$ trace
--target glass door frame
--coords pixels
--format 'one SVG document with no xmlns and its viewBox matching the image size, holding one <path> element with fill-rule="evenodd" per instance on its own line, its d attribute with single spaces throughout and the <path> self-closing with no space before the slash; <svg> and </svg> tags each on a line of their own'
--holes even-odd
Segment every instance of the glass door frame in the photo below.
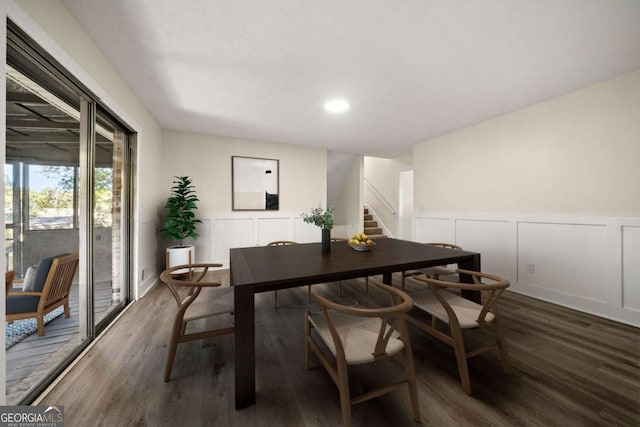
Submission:
<svg viewBox="0 0 640 427">
<path fill-rule="evenodd" d="M 78 201 L 79 219 L 78 225 L 80 262 L 78 268 L 79 292 L 79 344 L 67 356 L 61 364 L 53 368 L 46 377 L 16 404 L 23 405 L 33 402 L 87 347 L 108 325 L 132 299 L 131 283 L 134 276 L 131 254 L 134 253 L 134 211 L 135 155 L 135 132 L 93 93 L 61 65 L 15 24 L 11 20 L 7 20 L 7 33 L 6 37 L 7 51 L 6 63 L 23 72 L 64 101 L 68 99 L 67 93 L 80 98 L 80 139 L 79 175 L 85 178 L 79 181 Z M 98 110 L 105 114 L 122 128 L 126 135 L 123 151 L 123 185 L 120 199 L 122 220 L 122 247 L 120 273 L 122 280 L 122 303 L 96 325 L 94 321 L 94 262 L 93 242 L 95 238 L 93 212 L 94 214 L 95 155 L 96 141 L 95 130 Z M 47 82 L 55 82 L 55 88 L 51 87 Z"/>
</svg>

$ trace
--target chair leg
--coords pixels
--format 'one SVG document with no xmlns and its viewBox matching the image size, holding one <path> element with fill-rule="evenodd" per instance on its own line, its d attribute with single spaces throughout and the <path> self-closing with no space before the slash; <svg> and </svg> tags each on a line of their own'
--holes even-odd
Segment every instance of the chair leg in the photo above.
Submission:
<svg viewBox="0 0 640 427">
<path fill-rule="evenodd" d="M 64 314 L 65 318 L 70 318 L 70 311 L 69 304 L 68 302 L 64 304 Z"/>
<path fill-rule="evenodd" d="M 405 285 L 406 273 L 407 272 L 403 271 L 401 273 L 401 290 L 404 291 L 405 289 Z"/>
<path fill-rule="evenodd" d="M 311 291 L 311 285 L 308 285 L 308 303 L 311 303 L 312 302 Z"/>
<path fill-rule="evenodd" d="M 504 372 L 508 374 L 512 372 L 511 371 L 506 343 L 506 342 L 501 324 L 497 316 L 494 321 L 494 332 L 496 336 L 496 341 L 502 364 Z"/>
<path fill-rule="evenodd" d="M 415 422 L 420 422 L 420 413 L 418 397 L 414 363 L 413 362 L 413 354 L 409 351 L 405 351 L 403 357 L 404 359 L 405 371 L 411 404 L 413 417 Z"/>
<path fill-rule="evenodd" d="M 339 284 L 339 297 L 342 297 L 343 293 L 342 281 L 340 279 Z"/>
<path fill-rule="evenodd" d="M 278 291 L 276 291 L 278 290 L 274 291 L 274 308 L 277 309 L 278 307 Z"/>
<path fill-rule="evenodd" d="M 462 335 L 462 331 L 458 329 L 451 330 L 452 336 L 454 343 L 454 347 L 459 373 L 462 384 L 463 389 L 467 394 L 471 394 L 471 389 L 468 368 L 466 355 Z"/>
<path fill-rule="evenodd" d="M 345 364 L 338 362 L 338 384 L 343 424 L 343 427 L 349 427 L 351 424 L 351 406 L 350 395 L 347 370 Z"/>
<path fill-rule="evenodd" d="M 369 277 L 367 277 L 369 276 L 365 277 L 365 281 L 366 293 L 370 292 L 369 291 Z"/>
<path fill-rule="evenodd" d="M 37 318 L 37 326 L 38 334 L 39 336 L 43 336 L 45 335 L 44 320 L 43 315 L 38 315 Z"/>
<path fill-rule="evenodd" d="M 186 329 L 186 324 L 183 324 L 182 319 L 175 319 L 172 331 L 171 339 L 169 344 L 164 376 L 164 381 L 168 382 L 170 378 L 174 362 L 178 344 L 178 339 L 180 334 L 179 331 Z"/>
<path fill-rule="evenodd" d="M 305 333 L 305 369 L 308 370 L 310 369 L 310 345 L 309 341 L 310 337 L 310 326 L 309 315 L 310 315 L 309 311 L 305 311 L 305 325 L 304 329 Z"/>
</svg>

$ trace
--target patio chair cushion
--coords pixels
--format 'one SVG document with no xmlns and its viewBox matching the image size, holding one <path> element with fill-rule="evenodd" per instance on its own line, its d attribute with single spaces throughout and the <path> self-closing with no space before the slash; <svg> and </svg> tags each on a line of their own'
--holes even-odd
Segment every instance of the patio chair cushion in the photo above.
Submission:
<svg viewBox="0 0 640 427">
<path fill-rule="evenodd" d="M 33 291 L 33 287 L 35 279 L 35 274 L 37 269 L 37 265 L 29 266 L 24 276 L 22 291 L 26 292 Z"/>
<path fill-rule="evenodd" d="M 10 314 L 23 313 L 33 312 L 37 311 L 40 296 L 22 295 L 8 295 L 6 303 L 6 314 Z"/>
<path fill-rule="evenodd" d="M 32 291 L 37 292 L 41 292 L 43 289 L 52 263 L 54 259 L 68 254 L 64 253 L 53 256 L 44 258 L 38 263 L 38 265 L 35 274 Z"/>
</svg>

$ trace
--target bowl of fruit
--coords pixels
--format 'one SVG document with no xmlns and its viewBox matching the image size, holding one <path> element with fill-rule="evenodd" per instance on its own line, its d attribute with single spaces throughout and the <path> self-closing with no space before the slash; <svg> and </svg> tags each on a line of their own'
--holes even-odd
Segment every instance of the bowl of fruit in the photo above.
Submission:
<svg viewBox="0 0 640 427">
<path fill-rule="evenodd" d="M 356 233 L 347 241 L 350 247 L 357 251 L 369 251 L 375 246 L 375 242 L 369 238 L 366 234 L 362 233 Z"/>
</svg>

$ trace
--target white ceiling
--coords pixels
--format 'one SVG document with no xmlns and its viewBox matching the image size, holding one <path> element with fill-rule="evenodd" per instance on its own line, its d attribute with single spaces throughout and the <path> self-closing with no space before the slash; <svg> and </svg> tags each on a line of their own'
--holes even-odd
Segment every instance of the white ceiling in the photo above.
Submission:
<svg viewBox="0 0 640 427">
<path fill-rule="evenodd" d="M 640 68 L 640 0 L 457 0 L 188 0 L 62 0 L 164 129 L 177 130 L 323 147 L 343 152 L 390 156 L 410 151 L 410 145 Z M 348 99 L 352 108 L 341 116 L 323 112 L 323 102 L 338 95 Z"/>
</svg>

